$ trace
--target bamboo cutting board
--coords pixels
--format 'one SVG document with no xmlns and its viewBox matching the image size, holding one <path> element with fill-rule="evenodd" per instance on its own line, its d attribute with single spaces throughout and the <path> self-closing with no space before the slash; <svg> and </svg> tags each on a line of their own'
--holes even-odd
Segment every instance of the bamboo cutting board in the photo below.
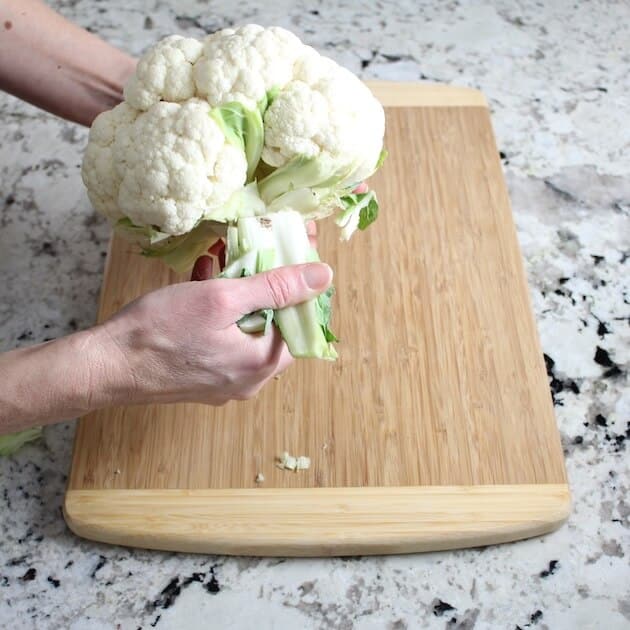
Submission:
<svg viewBox="0 0 630 630">
<path fill-rule="evenodd" d="M 111 543 L 169 550 L 258 555 L 326 555 L 396 553 L 482 545 L 534 536 L 554 529 L 568 516 L 569 495 L 561 447 L 509 203 L 485 99 L 475 90 L 413 84 L 374 83 L 370 85 L 387 109 L 387 162 L 371 183 L 381 201 L 381 216 L 369 230 L 340 245 L 333 222 L 320 226 L 319 253 L 335 270 L 334 328 L 340 338 L 338 363 L 302 359 L 254 400 L 216 408 L 189 404 L 118 408 L 93 413 L 79 421 L 65 506 L 67 524 L 80 536 Z M 104 320 L 131 299 L 163 285 L 180 280 L 158 262 L 134 255 L 127 244 L 114 236 L 107 261 L 98 319 Z M 284 451 L 312 458 L 311 470 L 295 473 L 277 469 L 274 459 Z M 259 472 L 266 478 L 263 484 L 254 483 Z"/>
</svg>

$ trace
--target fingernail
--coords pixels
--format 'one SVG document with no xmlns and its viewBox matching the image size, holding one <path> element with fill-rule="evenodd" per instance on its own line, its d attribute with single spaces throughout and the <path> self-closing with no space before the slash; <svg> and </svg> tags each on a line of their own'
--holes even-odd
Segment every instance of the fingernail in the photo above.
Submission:
<svg viewBox="0 0 630 630">
<path fill-rule="evenodd" d="M 332 270 L 327 264 L 320 263 L 306 265 L 303 271 L 303 276 L 306 283 L 309 288 L 315 290 L 321 290 L 327 287 L 331 280 L 332 276 Z"/>
</svg>

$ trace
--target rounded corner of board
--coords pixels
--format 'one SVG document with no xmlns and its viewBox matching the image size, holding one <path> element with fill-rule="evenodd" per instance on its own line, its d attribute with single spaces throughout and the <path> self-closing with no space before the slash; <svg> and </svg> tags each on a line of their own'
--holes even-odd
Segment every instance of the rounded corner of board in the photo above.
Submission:
<svg viewBox="0 0 630 630">
<path fill-rule="evenodd" d="M 452 85 L 435 83 L 413 82 L 400 82 L 380 80 L 369 80 L 365 82 L 368 87 L 384 107 L 479 107 L 488 108 L 488 102 L 484 94 L 479 89 Z"/>
<path fill-rule="evenodd" d="M 94 534 L 94 530 L 99 528 L 100 524 L 98 518 L 92 518 L 92 514 L 89 508 L 89 500 L 86 510 L 85 501 L 82 491 L 70 489 L 66 491 L 62 507 L 63 516 L 67 526 L 76 536 L 83 538 L 97 541 L 108 542 L 108 541 Z"/>
<path fill-rule="evenodd" d="M 65 521 L 69 529 L 76 535 L 83 537 L 80 524 L 77 518 L 76 507 L 76 493 L 72 490 L 67 490 L 65 494 L 62 509 L 62 513 Z"/>
</svg>

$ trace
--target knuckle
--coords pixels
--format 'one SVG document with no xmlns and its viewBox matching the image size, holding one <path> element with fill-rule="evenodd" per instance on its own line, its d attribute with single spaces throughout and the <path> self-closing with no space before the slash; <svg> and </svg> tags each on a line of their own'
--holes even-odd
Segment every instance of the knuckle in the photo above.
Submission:
<svg viewBox="0 0 630 630">
<path fill-rule="evenodd" d="M 292 294 L 292 286 L 286 274 L 275 272 L 271 272 L 266 275 L 267 290 L 274 306 L 281 307 L 290 302 Z"/>
<path fill-rule="evenodd" d="M 221 282 L 214 286 L 208 297 L 209 305 L 210 310 L 217 315 L 221 315 L 233 311 L 233 299 L 227 287 Z"/>
</svg>

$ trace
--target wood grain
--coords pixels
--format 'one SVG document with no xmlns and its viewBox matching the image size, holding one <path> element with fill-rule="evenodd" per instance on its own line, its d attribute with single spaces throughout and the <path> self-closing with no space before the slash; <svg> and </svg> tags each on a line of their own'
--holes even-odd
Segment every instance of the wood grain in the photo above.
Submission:
<svg viewBox="0 0 630 630">
<path fill-rule="evenodd" d="M 227 490 L 74 490 L 69 493 L 65 504 L 66 516 L 76 534 L 105 542 L 149 548 L 220 554 L 327 556 L 402 553 L 476 546 L 512 541 L 549 532 L 565 520 L 569 510 L 569 495 L 565 484 L 540 485 L 401 488 L 350 488 Z"/>
<path fill-rule="evenodd" d="M 386 145 L 391 156 L 371 183 L 381 199 L 381 215 L 375 225 L 341 245 L 331 220 L 320 225 L 320 256 L 334 267 L 336 288 L 334 328 L 341 340 L 338 363 L 301 360 L 251 402 L 233 402 L 220 409 L 191 404 L 117 408 L 94 413 L 78 422 L 67 507 L 71 526 L 78 530 L 77 491 L 133 490 L 120 495 L 129 507 L 138 490 L 154 491 L 162 498 L 165 490 L 223 491 L 248 500 L 251 494 L 276 488 L 280 498 L 287 489 L 378 489 L 380 504 L 373 502 L 374 518 L 387 513 L 389 493 L 400 486 L 448 493 L 447 487 L 527 486 L 532 492 L 566 484 L 563 457 L 514 225 L 487 108 L 467 102 L 457 106 L 457 90 L 435 107 L 436 90 L 410 86 L 389 88 L 389 94 L 404 94 L 405 104 L 388 108 Z M 99 319 L 108 317 L 131 299 L 171 282 L 182 281 L 156 261 L 136 256 L 125 242 L 114 236 L 105 274 Z M 283 450 L 312 457 L 312 469 L 296 474 L 277 469 L 275 459 Z M 424 549 L 430 535 L 419 528 L 417 543 Z M 98 520 L 80 526 L 83 532 L 98 532 Z M 293 509 L 294 494 L 286 492 L 285 511 Z M 484 508 L 490 521 L 496 505 L 490 500 Z M 259 471 L 266 476 L 262 489 L 254 480 Z M 192 548 L 199 532 L 194 526 L 189 532 Z M 203 496 L 213 504 L 213 492 Z"/>
</svg>

